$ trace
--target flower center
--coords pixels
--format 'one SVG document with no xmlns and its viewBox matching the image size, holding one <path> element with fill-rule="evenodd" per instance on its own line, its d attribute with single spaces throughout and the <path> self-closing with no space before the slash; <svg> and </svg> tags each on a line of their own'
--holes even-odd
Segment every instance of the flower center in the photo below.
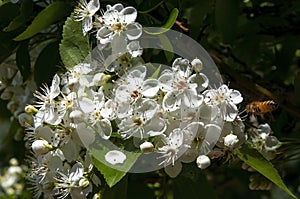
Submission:
<svg viewBox="0 0 300 199">
<path fill-rule="evenodd" d="M 94 114 L 95 121 L 96 120 L 100 118 L 100 116 L 101 116 L 99 111 L 95 111 Z"/>
<path fill-rule="evenodd" d="M 120 64 L 128 64 L 130 61 L 130 59 L 127 53 L 126 53 L 120 57 L 119 60 Z"/>
<path fill-rule="evenodd" d="M 176 86 L 178 90 L 184 90 L 188 87 L 187 84 L 186 78 L 182 77 L 181 77 L 177 83 Z"/>
<path fill-rule="evenodd" d="M 140 94 L 138 90 L 134 90 L 131 94 L 131 96 L 130 94 L 131 99 L 136 100 L 139 96 Z"/>
<path fill-rule="evenodd" d="M 221 104 L 225 101 L 225 97 L 221 95 L 216 95 L 215 97 L 215 101 L 219 104 Z"/>
<path fill-rule="evenodd" d="M 119 23 L 116 23 L 112 25 L 112 29 L 113 31 L 118 33 L 122 31 L 123 30 L 123 26 L 122 23 L 118 22 Z"/>
<path fill-rule="evenodd" d="M 134 124 L 138 126 L 142 126 L 143 125 L 143 121 L 139 118 L 134 118 L 133 123 L 134 121 Z"/>
</svg>

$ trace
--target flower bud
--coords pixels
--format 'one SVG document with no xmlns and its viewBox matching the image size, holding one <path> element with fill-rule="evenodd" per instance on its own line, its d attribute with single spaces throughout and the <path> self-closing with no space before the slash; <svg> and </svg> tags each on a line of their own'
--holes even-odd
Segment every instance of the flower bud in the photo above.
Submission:
<svg viewBox="0 0 300 199">
<path fill-rule="evenodd" d="M 29 114 L 34 114 L 38 112 L 38 108 L 37 110 L 34 106 L 30 105 L 27 105 L 25 108 L 25 112 Z"/>
<path fill-rule="evenodd" d="M 84 188 L 88 186 L 90 183 L 88 179 L 87 178 L 83 178 L 79 180 L 79 186 Z"/>
<path fill-rule="evenodd" d="M 32 116 L 27 113 L 21 113 L 18 117 L 19 122 L 21 126 L 26 127 L 28 123 L 29 124 L 31 125 L 33 124 L 33 120 Z"/>
<path fill-rule="evenodd" d="M 231 133 L 224 137 L 224 145 L 228 147 L 233 147 L 237 142 L 238 144 L 239 140 L 236 135 L 235 135 Z"/>
<path fill-rule="evenodd" d="M 98 73 L 94 75 L 93 82 L 94 85 L 98 86 L 102 85 L 106 82 L 111 78 L 111 75 L 109 75 L 102 73 Z"/>
<path fill-rule="evenodd" d="M 141 151 L 145 154 L 149 154 L 149 153 L 153 152 L 154 148 L 154 145 L 150 142 L 146 141 L 140 145 L 140 147 Z"/>
<path fill-rule="evenodd" d="M 8 100 L 12 98 L 13 94 L 13 92 L 5 90 L 6 91 L 3 91 L 0 97 L 2 100 Z"/>
<path fill-rule="evenodd" d="M 201 60 L 197 58 L 193 60 L 192 59 L 191 66 L 192 64 L 192 69 L 196 72 L 200 72 L 202 70 L 203 66 L 203 64 Z"/>
<path fill-rule="evenodd" d="M 33 142 L 31 147 L 34 152 L 35 153 L 41 155 L 43 155 L 49 152 L 53 147 L 50 145 L 49 144 L 46 140 L 37 140 Z"/>
<path fill-rule="evenodd" d="M 211 162 L 208 156 L 202 155 L 200 155 L 196 160 L 197 166 L 201 169 L 205 169 L 211 165 Z"/>
</svg>

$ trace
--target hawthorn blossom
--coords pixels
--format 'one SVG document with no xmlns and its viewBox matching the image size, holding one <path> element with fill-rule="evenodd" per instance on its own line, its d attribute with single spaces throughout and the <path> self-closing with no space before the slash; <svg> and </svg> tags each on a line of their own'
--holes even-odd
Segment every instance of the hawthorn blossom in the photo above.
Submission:
<svg viewBox="0 0 300 199">
<path fill-rule="evenodd" d="M 93 15 L 98 11 L 100 7 L 100 3 L 99 0 L 92 0 L 88 3 L 87 4 L 86 0 L 82 0 L 82 1 L 77 8 L 74 9 L 74 13 L 75 13 L 74 17 L 76 21 L 82 21 L 82 29 L 83 35 L 84 35 L 93 28 L 93 24 L 92 19 Z"/>
<path fill-rule="evenodd" d="M 122 75 L 131 68 L 135 66 L 142 65 L 144 61 L 143 60 L 143 59 L 139 56 L 142 55 L 143 50 L 140 46 L 138 41 L 132 41 L 128 44 L 127 44 L 125 52 L 120 52 L 113 56 L 108 57 L 112 59 L 107 59 L 106 70 L 110 72 L 116 72 L 116 74 L 120 76 Z"/>
<path fill-rule="evenodd" d="M 105 44 L 110 42 L 117 36 L 119 36 L 124 33 L 129 40 L 133 40 L 137 39 L 141 36 L 142 32 L 142 27 L 139 23 L 135 22 L 135 20 L 137 16 L 137 10 L 133 7 L 129 6 L 124 8 L 122 4 L 117 4 L 113 6 L 108 5 L 107 8 L 108 8 L 101 18 L 103 25 L 98 31 L 97 34 L 97 38 L 100 42 L 101 44 Z"/>
<path fill-rule="evenodd" d="M 165 111 L 174 111 L 178 109 L 183 105 L 191 108 L 195 108 L 200 106 L 203 100 L 203 96 L 199 94 L 199 89 L 203 83 L 203 85 L 207 85 L 207 79 L 205 75 L 197 76 L 196 74 L 192 74 L 191 68 L 188 60 L 180 58 L 178 58 L 173 62 L 172 71 L 168 70 L 164 71 L 162 75 L 158 78 L 160 89 L 166 93 L 163 99 L 162 106 Z M 198 80 L 195 79 L 198 78 Z"/>
<path fill-rule="evenodd" d="M 121 123 L 120 121 L 118 125 L 120 134 L 123 138 L 127 139 L 133 136 L 138 137 L 142 139 L 146 137 L 157 136 L 162 134 L 166 129 L 166 123 L 163 118 L 161 118 L 157 116 L 158 105 L 154 100 L 148 99 L 144 99 L 141 103 L 135 110 L 132 115 L 127 116 L 129 117 L 122 118 Z"/>
<path fill-rule="evenodd" d="M 59 111 L 63 108 L 59 106 L 59 105 L 55 100 L 55 99 L 60 93 L 60 86 L 59 88 L 60 82 L 60 77 L 56 74 L 52 80 L 52 84 L 50 88 L 46 85 L 45 84 L 43 88 L 41 88 L 43 92 L 36 91 L 33 95 L 41 101 L 36 102 L 36 105 L 35 105 L 38 109 L 38 111 L 35 116 L 35 122 L 36 126 L 42 125 L 40 124 L 44 122 L 54 125 L 56 125 L 60 123 L 64 113 Z"/>
<path fill-rule="evenodd" d="M 79 63 L 71 69 L 70 69 L 65 73 L 62 75 L 61 79 L 61 83 L 62 87 L 61 91 L 66 94 L 69 93 L 73 91 L 75 92 L 80 96 L 85 92 L 85 88 L 93 86 L 94 84 L 93 77 L 94 79 L 93 69 L 89 63 Z"/>
<path fill-rule="evenodd" d="M 57 171 L 57 175 L 55 178 L 57 182 L 55 184 L 55 189 L 53 190 L 57 190 L 55 194 L 57 196 L 62 199 L 67 197 L 70 193 L 71 198 L 80 198 L 84 199 L 89 192 L 90 191 L 89 184 L 90 184 L 86 179 L 84 175 L 84 168 L 82 164 L 83 163 L 78 162 L 77 163 L 73 165 L 71 169 L 68 169 L 66 173 L 64 173 L 61 171 Z"/>
<path fill-rule="evenodd" d="M 163 146 L 159 148 L 158 153 L 163 154 L 158 158 L 164 158 L 164 159 L 160 164 L 166 166 L 170 164 L 174 165 L 179 156 L 179 150 L 182 146 L 184 141 L 184 138 L 182 130 L 179 128 L 175 128 L 171 133 L 166 139 L 166 144 Z"/>
<path fill-rule="evenodd" d="M 239 91 L 233 89 L 229 89 L 227 85 L 222 85 L 217 89 L 210 89 L 203 92 L 204 98 L 204 102 L 211 107 L 217 107 L 219 111 L 219 112 L 224 120 L 230 122 L 234 121 L 238 114 L 238 109 L 236 105 L 242 102 L 243 99 Z"/>
<path fill-rule="evenodd" d="M 180 156 L 178 155 L 184 155 L 184 154 L 191 146 L 193 140 L 197 134 L 199 130 L 203 129 L 203 124 L 200 122 L 192 122 L 185 127 L 181 129 L 182 128 L 176 128 L 171 132 L 169 136 L 164 139 L 165 145 L 161 147 L 158 149 L 158 153 L 164 154 L 163 155 L 158 157 L 161 158 L 165 158 L 165 160 L 160 163 L 160 165 L 164 164 L 166 166 L 171 163 L 174 166 L 176 160 L 178 160 Z"/>
<path fill-rule="evenodd" d="M 266 124 L 261 124 L 256 128 L 258 129 L 251 129 L 253 130 L 251 135 L 252 139 L 253 146 L 259 150 L 263 152 L 271 152 L 276 150 L 280 145 L 280 143 L 276 137 L 272 135 L 273 133 L 269 124 L 265 123 Z"/>
</svg>

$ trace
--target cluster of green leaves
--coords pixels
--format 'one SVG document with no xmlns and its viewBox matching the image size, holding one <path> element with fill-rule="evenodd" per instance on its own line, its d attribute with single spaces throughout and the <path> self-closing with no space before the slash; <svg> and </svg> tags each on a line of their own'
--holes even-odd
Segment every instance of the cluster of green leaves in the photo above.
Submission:
<svg viewBox="0 0 300 199">
<path fill-rule="evenodd" d="M 245 99 L 245 104 L 253 100 L 267 100 L 272 99 L 280 104 L 279 109 L 273 113 L 275 121 L 261 121 L 270 123 L 275 134 L 284 143 L 277 158 L 271 162 L 267 161 L 256 151 L 246 146 L 236 152 L 238 157 L 286 192 L 292 197 L 297 198 L 287 187 L 291 188 L 293 192 L 298 188 L 299 180 L 299 148 L 300 106 L 300 74 L 299 70 L 300 44 L 299 28 L 300 2 L 295 0 L 287 2 L 283 0 L 276 0 L 267 1 L 251 0 L 243 2 L 236 0 L 146 0 L 122 0 L 117 2 L 136 7 L 139 13 L 138 20 L 145 27 L 161 27 L 180 31 L 196 40 L 207 50 L 218 66 L 226 82 L 230 82 L 230 87 L 241 91 Z M 54 1 L 50 3 L 40 1 L 24 0 L 18 3 L 12 3 L 8 0 L 0 1 L 0 63 L 16 52 L 16 63 L 25 80 L 32 76 L 38 85 L 50 82 L 54 73 L 63 67 L 70 68 L 85 59 L 89 53 L 91 46 L 89 39 L 81 34 L 81 24 L 73 21 L 70 15 L 77 2 L 67 1 Z M 170 179 L 161 171 L 144 174 L 126 174 L 132 165 L 125 165 L 122 172 L 107 167 L 99 161 L 106 150 L 96 150 L 92 151 L 94 164 L 103 176 L 108 186 L 102 194 L 103 198 L 139 198 L 142 194 L 147 198 L 232 198 L 236 197 L 251 198 L 257 198 L 262 195 L 276 199 L 284 197 L 263 191 L 251 191 L 247 188 L 249 173 L 240 169 L 240 165 L 227 165 L 213 162 L 214 166 L 205 171 L 201 171 L 193 164 L 185 164 L 182 173 L 175 179 Z M 8 112 L 1 112 L 1 129 L 11 129 L 7 132 L 1 132 L 1 152 L 15 157 L 18 152 L 4 150 L 4 142 L 16 145 L 21 143 L 7 142 L 13 136 L 18 122 L 10 123 Z M 166 63 L 173 57 L 164 52 L 154 56 L 147 50 L 146 59 L 157 63 Z M 30 49 L 39 48 L 39 53 L 36 58 L 30 57 Z M 115 1 L 101 1 L 101 7 L 110 4 L 118 3 Z M 1 101 L 1 110 L 5 110 L 5 102 Z M 133 164 L 137 157 L 131 156 Z"/>
</svg>

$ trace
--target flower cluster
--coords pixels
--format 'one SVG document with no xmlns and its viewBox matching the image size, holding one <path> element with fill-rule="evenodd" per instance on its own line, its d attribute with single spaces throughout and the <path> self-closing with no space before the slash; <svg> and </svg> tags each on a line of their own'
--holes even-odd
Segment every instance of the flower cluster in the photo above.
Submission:
<svg viewBox="0 0 300 199">
<path fill-rule="evenodd" d="M 14 197 L 19 196 L 21 196 L 22 192 L 24 188 L 23 176 L 26 169 L 26 167 L 24 166 L 20 166 L 17 160 L 18 159 L 13 158 L 8 162 L 10 163 L 9 167 L 2 170 L 0 177 L 0 185 L 1 189 L 0 193 L 0 197 L 3 198 L 6 196 Z"/>
<path fill-rule="evenodd" d="M 84 1 L 75 10 L 75 20 L 82 21 L 82 31 L 84 35 L 97 28 L 96 38 L 99 45 L 109 45 L 113 52 L 119 53 L 115 59 L 96 66 L 87 62 L 78 64 L 61 75 L 55 75 L 50 86 L 45 85 L 33 94 L 38 100 L 32 105 L 28 105 L 25 110 L 23 125 L 27 127 L 26 142 L 32 153 L 30 161 L 31 170 L 28 177 L 36 198 L 42 195 L 51 197 L 64 198 L 69 195 L 73 198 L 86 198 L 100 183 L 99 176 L 96 176 L 89 151 L 98 140 L 109 140 L 113 137 L 115 142 L 132 141 L 131 145 L 142 153 L 154 153 L 160 161 L 157 166 L 164 166 L 166 173 L 172 177 L 176 177 L 180 173 L 182 166 L 181 162 L 188 163 L 195 161 L 200 169 L 204 169 L 210 166 L 211 159 L 224 156 L 227 151 L 232 151 L 242 145 L 246 141 L 245 127 L 239 115 L 238 105 L 242 102 L 243 98 L 240 92 L 223 84 L 216 88 L 210 88 L 209 77 L 201 71 L 206 67 L 199 58 L 189 60 L 180 57 L 175 59 L 170 67 L 166 68 L 160 67 L 156 68 L 144 62 L 141 56 L 143 52 L 137 40 L 142 34 L 142 26 L 136 22 L 137 12 L 135 8 L 117 4 L 112 6 L 108 5 L 106 11 L 100 17 L 96 14 L 100 8 L 99 0 L 92 0 L 88 3 Z M 102 159 L 111 165 L 123 164 L 128 157 L 120 150 L 111 149 Z M 264 135 L 259 134 L 262 141 L 253 139 L 254 145 L 261 149 L 265 149 L 271 145 L 266 131 Z M 120 49 L 127 49 L 120 55 Z"/>
<path fill-rule="evenodd" d="M 1 97 L 0 95 L 1 100 L 5 100 L 9 101 L 7 105 L 7 109 L 14 115 L 14 117 L 18 118 L 21 113 L 24 112 L 24 108 L 31 100 L 32 102 L 32 93 L 36 88 L 36 86 L 32 78 L 28 79 L 24 82 L 21 73 L 16 66 L 8 63 L 5 63 L 0 66 L 0 87 Z"/>
</svg>

